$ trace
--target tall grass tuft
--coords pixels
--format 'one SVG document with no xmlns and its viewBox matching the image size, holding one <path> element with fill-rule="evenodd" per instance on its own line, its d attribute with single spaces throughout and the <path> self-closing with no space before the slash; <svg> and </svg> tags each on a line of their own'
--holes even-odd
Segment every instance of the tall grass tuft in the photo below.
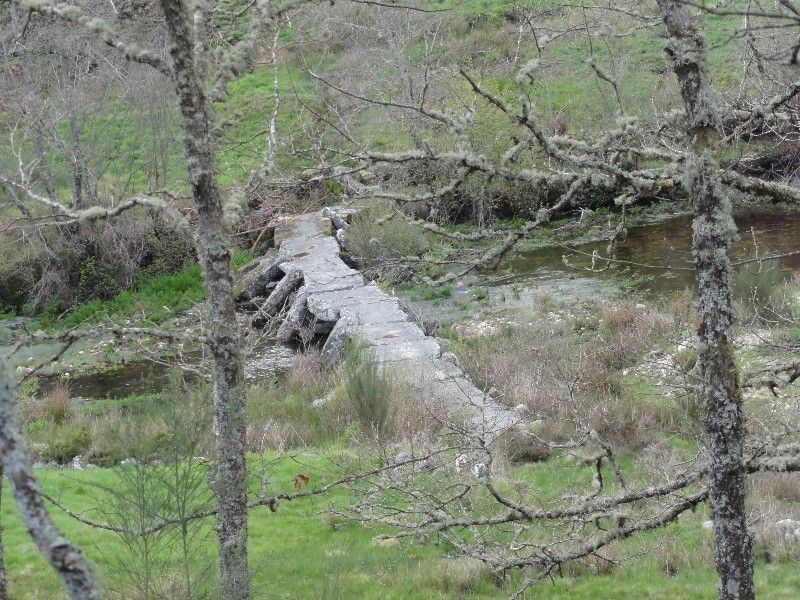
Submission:
<svg viewBox="0 0 800 600">
<path fill-rule="evenodd" d="M 379 441 L 384 440 L 392 420 L 392 411 L 391 402 L 392 384 L 390 379 L 380 365 L 366 350 L 362 344 L 351 342 L 345 352 L 343 387 L 345 396 L 353 408 L 364 431 Z"/>
<path fill-rule="evenodd" d="M 53 386 L 41 401 L 42 417 L 58 425 L 63 423 L 70 415 L 71 409 L 69 388 L 67 384 L 58 382 Z"/>
<path fill-rule="evenodd" d="M 754 262 L 743 265 L 735 274 L 732 283 L 732 295 L 738 309 L 740 318 L 744 321 L 757 319 L 773 321 L 792 309 L 786 299 L 784 277 L 777 265 Z"/>
</svg>

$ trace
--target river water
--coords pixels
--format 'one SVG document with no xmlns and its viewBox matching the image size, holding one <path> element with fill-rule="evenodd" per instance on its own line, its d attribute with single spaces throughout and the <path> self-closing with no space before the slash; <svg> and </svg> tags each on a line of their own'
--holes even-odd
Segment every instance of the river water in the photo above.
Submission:
<svg viewBox="0 0 800 600">
<path fill-rule="evenodd" d="M 691 288 L 696 284 L 691 261 L 691 218 L 686 216 L 674 218 L 654 224 L 631 229 L 626 240 L 618 245 L 614 258 L 639 264 L 616 263 L 608 271 L 591 273 L 584 270 L 591 266 L 591 257 L 571 252 L 563 247 L 554 247 L 519 253 L 510 257 L 503 266 L 511 271 L 505 276 L 493 279 L 494 284 L 541 285 L 549 281 L 564 281 L 565 277 L 580 280 L 586 277 L 612 282 L 629 277 L 633 288 L 645 293 L 660 294 Z M 735 218 L 740 235 L 730 254 L 734 261 L 756 257 L 756 247 L 759 256 L 800 251 L 800 212 L 783 212 L 772 210 L 754 210 L 738 212 Z M 781 270 L 789 274 L 800 269 L 800 255 L 776 260 Z M 607 242 L 575 246 L 578 251 L 591 255 L 594 250 L 605 257 Z M 566 254 L 573 268 L 567 267 L 561 259 Z M 597 260 L 596 267 L 604 267 L 607 263 Z M 651 265 L 659 268 L 650 268 L 640 265 Z"/>
<path fill-rule="evenodd" d="M 600 272 L 586 271 L 592 261 L 588 256 L 595 250 L 604 256 L 607 243 L 583 244 L 574 248 L 585 254 L 570 253 L 569 248 L 551 247 L 511 255 L 497 272 L 486 274 L 477 282 L 456 284 L 451 298 L 418 303 L 423 314 L 443 322 L 453 322 L 479 313 L 540 302 L 543 293 L 568 301 L 620 293 L 620 280 L 628 281 L 625 289 L 638 291 L 646 295 L 657 296 L 694 287 L 694 274 L 691 268 L 691 218 L 677 217 L 655 224 L 631 229 L 626 240 L 618 245 L 615 258 L 638 264 L 616 264 L 610 269 Z M 68 379 L 72 397 L 84 399 L 114 398 L 161 391 L 167 388 L 174 369 L 166 362 L 132 361 L 113 370 Z M 735 217 L 741 236 L 731 252 L 734 261 L 754 257 L 757 246 L 759 256 L 800 250 L 800 213 L 762 210 L 742 211 Z M 245 360 L 248 380 L 266 379 L 290 368 L 294 355 L 293 350 L 283 345 L 265 344 Z M 777 260 L 780 269 L 788 275 L 800 269 L 800 255 Z M 60 378 L 42 378 L 40 390 L 44 390 Z M 566 266 L 561 258 L 568 254 L 570 266 Z M 45 354 L 49 348 L 43 347 L 40 352 L 33 354 Z M 642 265 L 659 266 L 652 269 Z"/>
</svg>

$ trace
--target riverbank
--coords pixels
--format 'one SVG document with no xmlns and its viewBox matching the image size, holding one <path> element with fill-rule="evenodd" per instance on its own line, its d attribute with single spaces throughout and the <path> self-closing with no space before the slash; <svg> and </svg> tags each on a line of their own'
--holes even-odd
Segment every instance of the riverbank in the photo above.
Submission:
<svg viewBox="0 0 800 600">
<path fill-rule="evenodd" d="M 449 297 L 423 298 L 420 289 L 405 291 L 409 303 L 445 342 L 474 382 L 499 402 L 526 415 L 544 445 L 500 455 L 492 466 L 498 485 L 517 490 L 526 501 L 559 502 L 564 495 L 591 494 L 595 484 L 582 455 L 572 454 L 568 445 L 584 422 L 612 446 L 626 481 L 642 486 L 672 476 L 701 453 L 701 412 L 694 393 L 693 299 L 690 293 L 675 291 L 655 298 L 645 290 L 604 289 L 601 279 L 566 278 L 571 286 L 560 291 L 552 278 L 530 288 L 519 282 L 490 287 L 480 278 L 454 287 Z M 356 491 L 345 486 L 315 499 L 280 504 L 277 512 L 253 511 L 250 524 L 254 572 L 270 571 L 269 583 L 257 577 L 254 590 L 278 581 L 291 597 L 315 597 L 309 590 L 330 590 L 330 597 L 473 599 L 509 597 L 519 582 L 518 572 L 501 576 L 472 561 L 443 557 L 454 549 L 450 544 L 407 544 L 378 538 L 386 529 L 359 525 L 347 509 Z M 347 392 L 354 371 L 348 362 L 330 370 L 313 350 L 293 357 L 286 372 L 262 376 L 248 383 L 248 443 L 254 487 L 267 472 L 271 490 L 293 490 L 298 472 L 308 476 L 311 487 L 421 449 L 421 440 L 435 439 L 421 396 L 394 380 L 370 380 L 368 389 L 385 390 L 392 422 L 380 441 L 370 434 Z M 37 470 L 47 492 L 75 511 L 100 519 L 114 518 L 109 506 L 120 499 L 102 495 L 135 477 L 163 480 L 171 440 L 184 439 L 187 431 L 208 432 L 208 396 L 202 382 L 173 376 L 161 390 L 119 391 L 104 400 L 70 403 L 71 389 L 55 389 L 41 397 L 23 397 L 21 411 L 32 450 L 41 461 L 60 465 Z M 528 598 L 594 599 L 602 589 L 608 598 L 625 598 L 634 592 L 648 598 L 714 597 L 713 534 L 706 528 L 707 514 L 703 507 L 660 532 L 638 536 L 565 568 L 555 581 L 529 590 Z M 800 359 L 797 282 L 759 270 L 739 286 L 738 307 L 743 318 L 735 337 L 745 379 L 779 360 Z M 797 476 L 755 481 L 750 492 L 757 552 L 756 574 L 760 593 L 779 599 L 794 597 L 800 545 L 786 537 L 780 523 L 800 519 Z M 12 506 L 3 507 L 12 583 L 34 598 L 50 588 L 52 575 L 30 547 Z M 126 556 L 129 547 L 123 538 L 93 530 L 55 511 L 59 525 L 101 566 L 109 586 L 129 593 L 135 583 L 108 556 Z M 798 405 L 791 396 L 778 398 L 764 388 L 747 391 L 746 410 L 755 427 L 772 419 L 796 420 Z M 193 438 L 181 464 L 196 470 L 203 490 L 211 441 L 206 433 Z M 163 576 L 177 582 L 173 567 L 180 562 L 173 548 L 153 558 Z M 189 562 L 193 574 L 215 560 L 209 543 Z M 451 319 L 437 321 L 435 310 L 452 314 L 445 300 L 467 305 Z M 213 534 L 212 524 L 203 522 L 197 529 L 198 540 Z M 616 485 L 611 465 L 601 471 L 608 486 Z M 756 294 L 764 284 L 782 296 Z M 193 328 L 191 320 L 179 323 L 182 329 Z M 509 294 L 505 302 L 493 294 Z M 699 549 L 687 556 L 686 546 Z"/>
</svg>

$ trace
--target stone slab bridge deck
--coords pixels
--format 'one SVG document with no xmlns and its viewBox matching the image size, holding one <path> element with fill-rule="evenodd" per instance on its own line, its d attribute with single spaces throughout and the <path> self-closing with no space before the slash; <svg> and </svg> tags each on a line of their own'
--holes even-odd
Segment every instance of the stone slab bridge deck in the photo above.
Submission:
<svg viewBox="0 0 800 600">
<path fill-rule="evenodd" d="M 348 340 L 355 339 L 365 344 L 372 357 L 422 395 L 433 418 L 470 424 L 473 429 L 490 439 L 511 428 L 520 426 L 524 420 L 523 416 L 499 403 L 474 385 L 460 367 L 454 355 L 444 350 L 439 339 L 426 334 L 401 306 L 398 298 L 365 281 L 361 274 L 342 261 L 340 243 L 346 227 L 346 209 L 335 210 L 327 208 L 320 211 L 279 219 L 274 224 L 274 247 L 265 256 L 255 259 L 241 274 L 236 287 L 237 301 L 254 311 L 253 324 L 257 327 L 268 325 L 276 328 L 276 336 L 279 340 L 323 338 L 322 355 L 331 364 L 336 361 Z"/>
</svg>

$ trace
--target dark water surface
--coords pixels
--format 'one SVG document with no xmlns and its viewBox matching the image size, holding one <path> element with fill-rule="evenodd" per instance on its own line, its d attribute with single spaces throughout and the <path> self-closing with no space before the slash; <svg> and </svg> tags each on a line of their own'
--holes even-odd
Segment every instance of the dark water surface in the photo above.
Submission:
<svg viewBox="0 0 800 600">
<path fill-rule="evenodd" d="M 93 400 L 111 398 L 121 398 L 133 395 L 160 393 L 172 387 L 175 376 L 188 383 L 201 384 L 201 376 L 192 371 L 183 370 L 167 361 L 162 362 L 144 360 L 130 362 L 106 371 L 67 378 L 61 375 L 39 377 L 39 393 L 45 393 L 57 383 L 67 383 L 71 397 L 86 400 Z M 296 352 L 288 346 L 279 344 L 265 344 L 245 360 L 245 376 L 248 381 L 255 381 L 268 378 L 290 370 Z M 202 366 L 202 356 L 196 354 L 196 364 L 190 365 L 202 371 L 209 371 Z M 185 358 L 191 361 L 191 355 Z"/>
<path fill-rule="evenodd" d="M 691 218 L 687 216 L 674 218 L 655 224 L 631 229 L 626 240 L 617 247 L 616 258 L 641 264 L 672 267 L 665 269 L 654 269 L 636 265 L 616 264 L 608 272 L 592 273 L 582 270 L 591 265 L 591 257 L 570 253 L 568 249 L 558 247 L 518 253 L 507 260 L 505 266 L 513 269 L 509 274 L 497 280 L 498 284 L 530 285 L 534 281 L 561 280 L 566 276 L 593 277 L 601 279 L 617 279 L 621 276 L 634 278 L 637 289 L 654 293 L 677 291 L 694 286 L 694 273 L 691 269 Z M 760 209 L 741 212 L 735 218 L 741 236 L 730 253 L 734 261 L 755 257 L 754 238 L 760 256 L 796 251 L 800 250 L 800 212 L 784 212 Z M 800 255 L 776 260 L 782 271 L 788 274 L 800 270 Z M 590 254 L 595 250 L 605 257 L 607 242 L 575 246 L 578 250 Z M 561 259 L 566 254 L 575 269 L 569 269 Z M 597 261 L 596 267 L 605 267 L 605 261 Z"/>
</svg>

